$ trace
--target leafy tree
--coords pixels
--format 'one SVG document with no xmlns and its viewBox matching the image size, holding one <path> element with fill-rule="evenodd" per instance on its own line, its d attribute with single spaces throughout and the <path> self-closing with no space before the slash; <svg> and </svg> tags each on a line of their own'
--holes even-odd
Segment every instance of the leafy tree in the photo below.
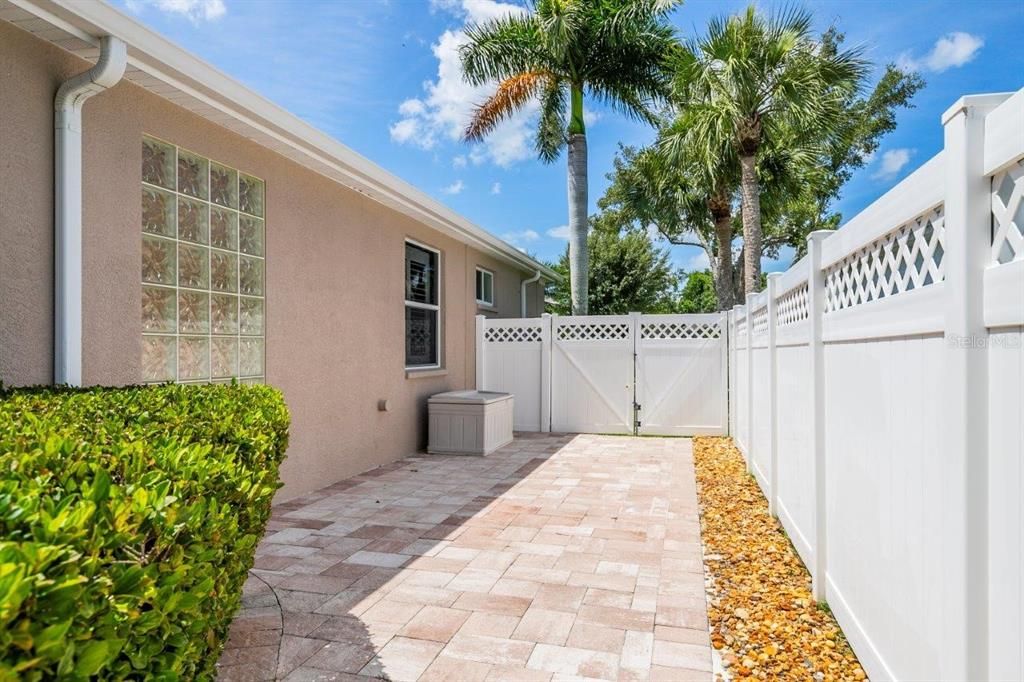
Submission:
<svg viewBox="0 0 1024 682">
<path fill-rule="evenodd" d="M 720 310 L 743 300 L 742 278 L 745 249 L 733 250 L 733 243 L 743 230 L 738 215 L 739 165 L 734 144 L 728 143 L 718 152 L 716 165 L 710 167 L 689 131 L 686 109 L 660 126 L 658 141 L 646 148 L 621 147 L 608 178 L 612 183 L 597 204 L 608 220 L 615 220 L 620 228 L 646 230 L 653 226 L 670 244 L 702 247 L 708 257 Z M 801 257 L 806 247 L 806 235 L 813 230 L 836 228 L 842 217 L 830 208 L 851 176 L 878 147 L 881 138 L 896 127 L 895 116 L 899 108 L 912 106 L 911 98 L 924 84 L 920 77 L 888 65 L 873 89 L 865 86 L 866 75 L 854 90 L 870 92 L 865 96 L 850 92 L 843 102 L 837 125 L 822 130 L 784 131 L 763 148 L 757 163 L 764 225 L 760 257 L 776 258 L 782 246 L 790 246 Z M 821 36 L 821 51 L 836 52 L 844 37 L 831 29 Z"/>
<path fill-rule="evenodd" d="M 714 312 L 719 309 L 715 286 L 712 275 L 708 270 L 688 273 L 680 295 L 678 306 L 679 312 L 685 314 L 708 313 Z"/>
<path fill-rule="evenodd" d="M 759 280 L 762 249 L 761 183 L 758 162 L 767 148 L 795 152 L 803 148 L 807 133 L 824 136 L 840 127 L 844 104 L 853 96 L 868 71 L 858 49 L 842 51 L 813 38 L 810 13 L 794 8 L 764 16 L 751 5 L 744 13 L 710 21 L 707 35 L 692 42 L 674 58 L 674 101 L 686 114 L 687 132 L 708 169 L 717 163 L 716 156 L 724 143 L 732 145 L 739 157 L 744 245 L 744 291 L 755 291 Z"/>
<path fill-rule="evenodd" d="M 589 314 L 623 314 L 631 312 L 654 313 L 674 313 L 678 279 L 665 250 L 656 248 L 646 233 L 639 231 L 621 232 L 617 229 L 602 225 L 598 216 L 597 224 L 588 237 L 591 259 L 589 274 Z M 568 248 L 558 262 L 550 266 L 564 278 L 554 285 L 548 294 L 554 301 L 548 311 L 560 314 L 573 314 L 573 304 L 567 276 L 570 266 Z"/>
<path fill-rule="evenodd" d="M 586 315 L 588 298 L 587 208 L 588 204 L 587 147 L 583 105 L 585 93 L 635 119 L 654 122 L 651 106 L 667 93 L 664 59 L 675 44 L 667 16 L 677 0 L 537 0 L 529 14 L 504 16 L 466 29 L 469 42 L 460 49 L 464 78 L 475 86 L 498 80 L 496 92 L 477 109 L 464 135 L 469 140 L 481 140 L 499 123 L 535 99 L 540 99 L 540 114 L 535 146 L 542 161 L 553 162 L 564 147 L 568 147 L 569 247 L 569 277 L 573 313 Z"/>
<path fill-rule="evenodd" d="M 663 127 L 657 141 L 649 147 L 639 150 L 622 146 L 614 162 L 614 172 L 608 176 L 612 183 L 598 204 L 607 214 L 607 220 L 617 220 L 621 229 L 655 227 L 662 237 L 674 245 L 698 246 L 704 250 L 709 262 L 719 309 L 727 309 L 743 299 L 743 249 L 734 255 L 733 243 L 741 228 L 736 208 L 736 197 L 739 185 L 739 163 L 727 146 L 722 149 L 716 164 L 710 167 L 698 162 L 699 152 L 693 149 L 693 137 L 677 132 L 685 123 L 685 115 Z M 785 147 L 765 150 L 758 162 L 759 173 L 765 178 L 762 194 L 768 217 L 775 216 L 780 206 L 789 202 L 790 198 L 806 191 L 808 162 L 800 158 L 803 149 Z M 777 253 L 779 245 L 770 233 L 769 239 L 762 242 L 762 253 Z"/>
<path fill-rule="evenodd" d="M 779 246 L 785 244 L 793 247 L 799 259 L 806 251 L 806 235 L 815 230 L 834 229 L 839 226 L 843 216 L 830 210 L 832 203 L 839 198 L 842 188 L 878 149 L 881 138 L 896 129 L 896 113 L 898 109 L 913 106 L 911 99 L 926 84 L 919 74 L 904 71 L 888 63 L 877 83 L 867 96 L 861 96 L 863 84 L 846 94 L 841 104 L 841 114 L 830 129 L 820 131 L 813 143 L 816 150 L 813 166 L 814 172 L 807 173 L 801 191 L 790 195 L 773 215 L 766 216 L 765 232 L 767 245 L 766 255 L 775 257 Z M 821 51 L 827 54 L 838 52 L 846 36 L 831 27 L 821 37 Z"/>
<path fill-rule="evenodd" d="M 643 150 L 622 146 L 613 162 L 614 171 L 607 176 L 611 183 L 598 204 L 610 221 L 616 221 L 621 229 L 647 229 L 652 227 L 672 245 L 697 246 L 704 250 L 711 267 L 717 298 L 723 309 L 733 306 L 742 288 L 737 275 L 742 273 L 742 262 L 737 262 L 731 249 L 737 229 L 734 199 L 738 185 L 738 162 L 725 148 L 718 164 L 709 171 L 708 167 L 694 162 L 694 155 L 678 154 L 673 158 L 664 150 L 663 137 L 659 135 L 659 141 Z M 689 143 L 689 138 L 683 137 L 683 144 Z M 667 125 L 662 132 L 670 129 Z"/>
<path fill-rule="evenodd" d="M 738 180 L 734 155 L 730 155 L 728 147 L 723 148 L 719 163 L 710 172 L 707 166 L 693 162 L 694 155 L 676 154 L 677 161 L 671 161 L 658 143 L 642 150 L 622 146 L 613 163 L 615 171 L 608 176 L 611 184 L 597 205 L 608 213 L 608 220 L 617 220 L 620 228 L 633 224 L 645 228 L 652 225 L 671 244 L 698 246 L 704 249 L 711 264 L 717 296 L 723 307 L 731 307 L 734 296 L 732 241 L 733 231 L 733 197 Z"/>
</svg>

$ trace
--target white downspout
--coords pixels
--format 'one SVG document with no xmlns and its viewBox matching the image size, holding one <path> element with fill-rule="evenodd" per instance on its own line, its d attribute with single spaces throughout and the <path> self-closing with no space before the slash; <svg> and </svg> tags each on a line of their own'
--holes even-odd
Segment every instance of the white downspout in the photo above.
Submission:
<svg viewBox="0 0 1024 682">
<path fill-rule="evenodd" d="M 535 275 L 529 279 L 521 281 L 521 318 L 527 318 L 527 285 L 537 282 L 541 279 L 542 275 L 541 271 L 537 270 Z"/>
<path fill-rule="evenodd" d="M 126 67 L 126 44 L 118 38 L 106 36 L 101 39 L 101 52 L 97 63 L 87 71 L 71 78 L 61 85 L 55 97 L 55 127 L 54 246 L 55 254 L 54 297 L 54 383 L 78 386 L 82 384 L 82 108 L 87 99 L 120 82 Z"/>
</svg>

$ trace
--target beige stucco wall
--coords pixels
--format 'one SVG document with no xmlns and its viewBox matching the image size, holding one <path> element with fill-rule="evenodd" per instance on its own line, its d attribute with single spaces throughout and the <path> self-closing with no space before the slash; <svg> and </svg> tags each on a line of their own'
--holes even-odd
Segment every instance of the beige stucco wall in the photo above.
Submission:
<svg viewBox="0 0 1024 682">
<path fill-rule="evenodd" d="M 496 310 L 487 314 L 518 317 L 520 281 L 532 275 L 490 257 L 123 81 L 86 104 L 84 118 L 84 340 L 83 375 L 86 384 L 118 385 L 138 382 L 141 375 L 141 138 L 145 132 L 266 180 L 266 381 L 282 389 L 293 416 L 291 445 L 283 473 L 283 500 L 410 454 L 425 445 L 425 398 L 438 391 L 472 386 L 474 379 L 475 266 L 480 265 L 495 272 Z M 60 81 L 89 65 L 9 25 L 0 21 L 0 235 L 0 380 L 12 386 L 52 381 L 52 100 Z M 443 373 L 410 379 L 404 369 L 404 240 L 408 237 L 442 250 Z M 540 287 L 532 285 L 529 298 L 531 315 L 540 313 Z M 379 399 L 390 399 L 390 412 L 377 411 Z"/>
</svg>

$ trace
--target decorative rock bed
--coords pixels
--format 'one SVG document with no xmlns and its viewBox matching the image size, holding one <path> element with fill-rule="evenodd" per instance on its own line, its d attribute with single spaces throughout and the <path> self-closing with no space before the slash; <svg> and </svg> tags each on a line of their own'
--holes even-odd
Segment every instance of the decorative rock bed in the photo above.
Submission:
<svg viewBox="0 0 1024 682">
<path fill-rule="evenodd" d="M 827 606 L 814 603 L 811 591 L 811 578 L 778 521 L 769 514 L 766 501 L 753 477 L 747 473 L 744 459 L 729 438 L 702 438 L 693 441 L 708 589 L 708 604 L 712 643 L 724 667 L 718 679 L 864 680 L 866 675 Z"/>
</svg>

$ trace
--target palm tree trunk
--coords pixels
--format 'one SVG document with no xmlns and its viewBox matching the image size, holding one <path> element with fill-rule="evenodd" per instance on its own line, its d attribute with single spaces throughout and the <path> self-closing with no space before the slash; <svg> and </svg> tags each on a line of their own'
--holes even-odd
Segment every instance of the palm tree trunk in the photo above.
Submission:
<svg viewBox="0 0 1024 682">
<path fill-rule="evenodd" d="M 759 184 L 756 174 L 756 162 L 754 154 L 740 156 L 741 171 L 742 218 L 744 247 L 744 292 L 748 294 L 758 291 L 761 272 L 760 263 L 762 243 L 761 216 L 759 198 Z"/>
<path fill-rule="evenodd" d="M 718 250 L 715 277 L 715 287 L 719 310 L 729 310 L 734 304 L 733 274 L 731 244 L 732 230 L 732 218 L 731 211 L 715 214 L 715 231 Z"/>
<path fill-rule="evenodd" d="M 568 148 L 568 193 L 569 215 L 569 257 L 572 315 L 586 315 L 588 310 L 588 247 L 587 243 L 588 225 L 587 207 L 588 200 L 587 146 L 585 134 L 577 133 L 569 135 Z"/>
<path fill-rule="evenodd" d="M 737 257 L 733 262 L 732 269 L 732 294 L 735 305 L 741 305 L 745 302 L 744 298 L 742 276 L 745 253 L 741 246 L 740 252 Z"/>
</svg>

